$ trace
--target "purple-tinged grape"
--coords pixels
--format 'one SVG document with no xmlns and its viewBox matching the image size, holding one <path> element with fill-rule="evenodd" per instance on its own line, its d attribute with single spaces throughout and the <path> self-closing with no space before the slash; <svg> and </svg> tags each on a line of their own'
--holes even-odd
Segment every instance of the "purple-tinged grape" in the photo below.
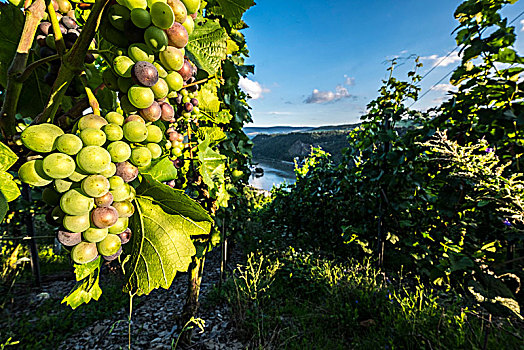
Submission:
<svg viewBox="0 0 524 350">
<path fill-rule="evenodd" d="M 120 247 L 116 253 L 112 255 L 108 256 L 104 255 L 101 256 L 107 261 L 112 261 L 116 259 L 121 255 L 122 251 L 122 247 Z"/>
<path fill-rule="evenodd" d="M 190 102 L 194 107 L 198 107 L 199 103 L 198 99 L 194 98 L 193 97 L 190 101 Z"/>
<path fill-rule="evenodd" d="M 175 22 L 171 27 L 165 30 L 166 34 L 167 34 L 169 46 L 170 45 L 180 49 L 184 48 L 187 45 L 189 37 L 187 30 L 181 23 Z"/>
<path fill-rule="evenodd" d="M 64 40 L 73 42 L 73 43 L 77 40 L 80 35 L 80 33 L 78 30 L 74 29 L 69 29 L 71 30 L 68 30 L 67 34 L 64 35 Z"/>
<path fill-rule="evenodd" d="M 114 225 L 117 221 L 119 216 L 117 210 L 111 206 L 106 207 L 98 207 L 92 211 L 91 216 L 92 223 L 99 228 L 108 228 Z"/>
<path fill-rule="evenodd" d="M 131 68 L 131 76 L 135 82 L 143 86 L 150 87 L 154 86 L 158 82 L 159 76 L 158 71 L 152 63 L 145 61 L 139 61 Z"/>
<path fill-rule="evenodd" d="M 184 165 L 184 160 L 180 158 L 176 158 L 176 159 L 172 161 L 172 162 L 175 167 L 175 168 L 179 169 L 183 167 Z"/>
<path fill-rule="evenodd" d="M 174 115 L 174 110 L 173 106 L 168 103 L 163 103 L 161 107 L 162 111 L 161 115 L 161 119 L 165 121 L 170 121 L 173 119 Z"/>
<path fill-rule="evenodd" d="M 176 184 L 175 180 L 170 180 L 172 181 L 168 181 L 166 184 L 170 187 L 173 188 L 177 185 Z"/>
<path fill-rule="evenodd" d="M 184 81 L 187 81 L 192 78 L 193 72 L 193 68 L 191 64 L 188 60 L 184 60 L 184 63 L 181 69 L 177 70 L 177 71 L 182 77 Z"/>
<path fill-rule="evenodd" d="M 138 175 L 138 168 L 126 161 L 127 162 L 121 162 L 116 164 L 117 169 L 116 174 L 116 175 L 121 177 L 126 183 L 129 182 L 133 181 Z"/>
<path fill-rule="evenodd" d="M 193 108 L 193 106 L 190 102 L 186 102 L 188 103 L 185 103 L 184 108 L 186 112 L 192 112 Z"/>
<path fill-rule="evenodd" d="M 161 118 L 162 110 L 158 102 L 155 101 L 147 108 L 139 110 L 139 112 L 143 119 L 149 122 L 153 122 Z"/>
<path fill-rule="evenodd" d="M 127 228 L 124 231 L 117 235 L 120 237 L 122 245 L 123 244 L 125 244 L 129 242 L 131 238 L 132 234 L 132 233 L 131 229 Z"/>
<path fill-rule="evenodd" d="M 78 25 L 74 19 L 68 16 L 63 16 L 61 20 L 61 23 L 68 29 L 75 29 L 79 26 Z"/>
<path fill-rule="evenodd" d="M 112 192 L 107 192 L 106 194 L 100 197 L 94 199 L 95 205 L 98 207 L 110 207 L 113 202 L 113 195 L 110 193 Z"/>
<path fill-rule="evenodd" d="M 49 22 L 41 22 L 39 26 L 38 27 L 38 31 L 42 34 L 46 36 L 50 33 L 51 23 Z"/>
<path fill-rule="evenodd" d="M 61 230 L 57 232 L 57 238 L 60 243 L 65 246 L 70 247 L 75 246 L 81 242 L 82 240 L 82 236 L 81 232 L 78 232 L 74 233 Z"/>
</svg>

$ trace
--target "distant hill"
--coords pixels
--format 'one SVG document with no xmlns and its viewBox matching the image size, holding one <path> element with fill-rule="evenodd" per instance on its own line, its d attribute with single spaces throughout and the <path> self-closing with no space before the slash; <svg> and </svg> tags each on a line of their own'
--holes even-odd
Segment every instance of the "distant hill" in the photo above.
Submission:
<svg viewBox="0 0 524 350">
<path fill-rule="evenodd" d="M 281 126 L 265 127 L 244 127 L 244 131 L 251 139 L 260 134 L 274 135 L 272 134 L 283 134 L 301 132 L 313 132 L 326 131 L 347 130 L 351 129 L 360 124 L 346 124 L 342 125 L 330 125 L 318 127 L 306 127 Z"/>
<path fill-rule="evenodd" d="M 293 161 L 295 157 L 303 158 L 309 155 L 312 146 L 321 148 L 332 155 L 336 161 L 341 159 L 341 153 L 342 149 L 348 147 L 347 137 L 349 128 L 348 129 L 321 131 L 297 132 L 282 134 L 259 134 L 253 138 L 254 145 L 253 150 L 253 155 L 254 159 L 265 159 L 285 161 Z M 353 128 L 358 125 L 352 125 Z"/>
</svg>

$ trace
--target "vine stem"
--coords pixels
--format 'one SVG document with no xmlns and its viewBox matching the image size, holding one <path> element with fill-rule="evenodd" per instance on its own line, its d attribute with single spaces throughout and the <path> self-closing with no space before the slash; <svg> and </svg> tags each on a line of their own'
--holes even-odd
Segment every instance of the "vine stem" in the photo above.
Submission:
<svg viewBox="0 0 524 350">
<path fill-rule="evenodd" d="M 16 133 L 15 125 L 16 117 L 16 112 L 23 85 L 23 83 L 16 78 L 25 70 L 27 64 L 29 52 L 31 49 L 34 37 L 38 26 L 44 17 L 46 8 L 44 0 L 37 0 L 25 10 L 25 21 L 23 31 L 17 49 L 16 53 L 8 70 L 7 75 L 7 85 L 2 108 L 0 112 L 0 129 L 5 139 L 11 139 Z"/>
<path fill-rule="evenodd" d="M 129 292 L 129 298 L 130 302 L 129 307 L 128 326 L 128 349 L 130 350 L 131 348 L 131 334 L 132 320 L 133 302 L 133 298 L 135 294 Z"/>
<path fill-rule="evenodd" d="M 86 92 L 89 103 L 92 109 L 94 114 L 100 116 L 101 114 L 100 110 L 99 103 L 97 100 L 95 95 L 89 86 L 88 83 L 85 72 L 80 76 L 80 79 L 83 85 Z"/>
<path fill-rule="evenodd" d="M 83 71 L 85 57 L 99 24 L 101 15 L 105 7 L 111 0 L 96 0 L 94 5 L 80 35 L 73 46 L 63 57 L 62 64 L 57 79 L 53 85 L 47 105 L 42 113 L 33 120 L 32 124 L 37 124 L 45 122 L 53 122 L 56 114 L 67 89 L 74 77 L 80 75 Z"/>
<path fill-rule="evenodd" d="M 212 78 L 210 77 L 197 81 L 194 82 L 183 86 L 182 88 L 185 88 L 196 85 L 206 82 Z"/>
<path fill-rule="evenodd" d="M 55 46 L 59 56 L 62 57 L 66 51 L 65 42 L 62 33 L 60 29 L 59 22 L 52 0 L 47 0 L 47 10 L 52 27 L 55 40 Z"/>
<path fill-rule="evenodd" d="M 50 56 L 36 61 L 27 66 L 24 71 L 20 74 L 17 80 L 23 83 L 24 82 L 28 79 L 33 72 L 40 66 L 44 64 L 55 60 L 60 59 L 60 55 L 56 54 L 51 56 Z"/>
</svg>

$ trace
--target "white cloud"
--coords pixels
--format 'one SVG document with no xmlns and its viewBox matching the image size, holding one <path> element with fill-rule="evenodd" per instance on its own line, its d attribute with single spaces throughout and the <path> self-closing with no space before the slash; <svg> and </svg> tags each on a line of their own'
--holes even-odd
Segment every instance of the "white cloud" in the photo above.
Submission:
<svg viewBox="0 0 524 350">
<path fill-rule="evenodd" d="M 355 78 L 353 77 L 349 77 L 348 75 L 344 75 L 345 80 L 344 83 L 345 85 L 349 86 L 353 86 L 355 83 Z"/>
<path fill-rule="evenodd" d="M 449 84 L 439 84 L 435 86 L 434 86 L 432 90 L 434 91 L 447 92 L 453 91 L 457 91 L 457 87 L 453 85 Z"/>
<path fill-rule="evenodd" d="M 337 85 L 334 91 L 319 91 L 318 89 L 314 89 L 311 95 L 308 96 L 304 101 L 304 103 L 309 104 L 319 104 L 337 101 L 342 99 L 349 98 L 354 96 L 350 94 L 346 88 L 341 85 Z"/>
<path fill-rule="evenodd" d="M 243 77 L 240 77 L 239 85 L 244 92 L 248 94 L 251 98 L 255 100 L 263 97 L 263 94 L 266 93 L 270 92 L 270 90 L 266 88 L 265 88 L 259 83 Z"/>
<path fill-rule="evenodd" d="M 524 19 L 520 21 L 520 23 L 522 26 L 521 31 L 524 31 Z"/>
<path fill-rule="evenodd" d="M 435 54 L 430 56 L 420 57 L 422 58 L 420 59 L 433 61 L 433 67 L 437 66 L 446 67 L 457 62 L 459 62 L 463 59 L 459 56 L 458 52 L 454 52 L 447 56 L 439 56 Z"/>
<path fill-rule="evenodd" d="M 291 115 L 295 114 L 291 112 L 277 111 L 271 111 L 266 114 L 273 115 Z"/>
</svg>

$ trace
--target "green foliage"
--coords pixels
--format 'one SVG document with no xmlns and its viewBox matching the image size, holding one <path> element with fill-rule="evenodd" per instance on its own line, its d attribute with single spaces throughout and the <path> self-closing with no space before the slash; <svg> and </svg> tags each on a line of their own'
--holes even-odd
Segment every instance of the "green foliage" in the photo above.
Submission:
<svg viewBox="0 0 524 350">
<path fill-rule="evenodd" d="M 186 52 L 191 61 L 198 65 L 198 67 L 204 70 L 210 75 L 215 75 L 220 68 L 222 61 L 226 58 L 227 44 L 226 45 L 227 37 L 226 31 L 217 22 L 209 20 L 205 20 L 203 25 L 197 25 L 190 37 L 186 48 Z"/>
<path fill-rule="evenodd" d="M 98 300 L 102 294 L 102 291 L 99 285 L 100 272 L 102 260 L 103 258 L 99 257 L 90 263 L 75 266 L 75 272 L 77 283 L 73 289 L 61 302 L 69 305 L 72 309 L 76 309 L 79 306 L 92 300 Z"/>
</svg>

